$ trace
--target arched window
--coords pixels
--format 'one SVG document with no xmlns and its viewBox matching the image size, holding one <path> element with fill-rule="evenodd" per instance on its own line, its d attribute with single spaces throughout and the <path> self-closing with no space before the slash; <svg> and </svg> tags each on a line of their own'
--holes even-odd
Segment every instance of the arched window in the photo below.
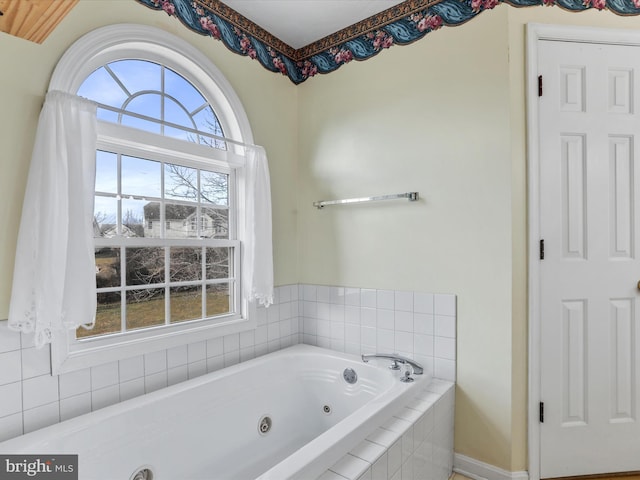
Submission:
<svg viewBox="0 0 640 480">
<path fill-rule="evenodd" d="M 164 65 L 144 60 L 132 59 L 126 59 L 111 62 L 100 67 L 88 76 L 77 91 L 78 95 L 95 101 L 99 104 L 98 113 L 99 119 L 144 130 L 163 135 L 224 149 L 225 142 L 217 138 L 225 136 L 220 123 L 210 104 L 194 86 L 181 75 Z"/>
<path fill-rule="evenodd" d="M 237 168 L 242 165 L 244 144 L 252 143 L 251 129 L 239 100 L 218 69 L 198 51 L 184 41 L 148 26 L 119 25 L 99 29 L 78 40 L 61 59 L 51 80 L 50 89 L 79 95 L 98 103 L 98 148 L 96 154 L 96 174 L 94 227 L 98 310 L 94 330 L 80 329 L 63 344 L 53 344 L 54 370 L 65 371 L 176 345 L 253 328 L 256 323 L 247 316 L 248 304 L 241 299 L 241 245 L 246 235 L 241 201 L 244 182 Z"/>
</svg>

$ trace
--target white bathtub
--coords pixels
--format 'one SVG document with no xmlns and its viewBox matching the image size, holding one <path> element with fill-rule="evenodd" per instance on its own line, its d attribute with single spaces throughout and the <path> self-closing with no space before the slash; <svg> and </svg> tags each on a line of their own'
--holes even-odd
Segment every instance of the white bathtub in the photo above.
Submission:
<svg viewBox="0 0 640 480">
<path fill-rule="evenodd" d="M 153 480 L 241 480 L 258 478 L 262 480 L 315 479 L 416 396 L 431 379 L 426 375 L 416 375 L 414 383 L 401 383 L 399 374 L 386 368 L 387 363 L 365 364 L 357 357 L 306 345 L 298 345 L 136 398 L 0 443 L 0 454 L 78 454 L 80 480 L 129 480 L 141 467 L 153 471 Z M 348 384 L 342 376 L 345 368 L 352 368 L 359 375 L 356 384 Z M 260 418 L 271 417 L 271 428 L 265 435 L 259 431 Z"/>
</svg>

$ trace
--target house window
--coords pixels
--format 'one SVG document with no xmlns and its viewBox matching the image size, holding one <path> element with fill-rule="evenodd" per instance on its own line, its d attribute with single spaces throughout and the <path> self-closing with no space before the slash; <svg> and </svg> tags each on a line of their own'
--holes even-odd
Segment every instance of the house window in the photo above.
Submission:
<svg viewBox="0 0 640 480">
<path fill-rule="evenodd" d="M 98 118 L 124 127 L 108 150 L 99 150 L 96 155 L 95 221 L 96 273 L 98 307 L 95 329 L 77 329 L 77 338 L 85 338 L 155 327 L 181 322 L 223 317 L 238 312 L 236 270 L 238 245 L 233 232 L 225 238 L 213 238 L 207 231 L 207 218 L 214 217 L 228 223 L 235 214 L 235 206 L 229 200 L 234 177 L 233 170 L 223 165 L 207 165 L 206 152 L 199 152 L 204 158 L 184 159 L 182 146 L 164 145 L 160 138 L 153 142 L 153 153 L 140 139 L 137 129 L 212 149 L 226 149 L 221 126 L 211 106 L 190 82 L 166 66 L 138 59 L 123 59 L 103 65 L 88 76 L 77 93 L 98 103 Z M 187 235 L 170 229 L 170 222 L 190 218 L 191 231 Z M 118 234 L 105 238 L 101 233 L 114 226 Z M 136 155 L 125 154 L 133 149 L 139 150 Z"/>
<path fill-rule="evenodd" d="M 78 329 L 63 341 L 52 344 L 53 370 L 59 373 L 185 343 L 255 328 L 255 323 L 241 294 L 241 246 L 247 234 L 237 198 L 243 194 L 243 143 L 252 143 L 251 131 L 239 100 L 220 72 L 202 54 L 182 40 L 151 27 L 119 24 L 92 32 L 71 46 L 56 68 L 49 88 L 75 93 L 98 103 L 98 149 L 96 153 L 96 172 L 94 230 L 98 310 L 93 330 Z M 212 231 L 211 224 L 221 226 Z"/>
<path fill-rule="evenodd" d="M 96 157 L 95 230 L 97 295 L 98 305 L 95 329 L 77 329 L 77 338 L 86 338 L 172 324 L 179 322 L 223 318 L 238 311 L 237 253 L 239 245 L 234 234 L 214 237 L 207 230 L 208 218 L 213 217 L 228 225 L 235 214 L 234 204 L 228 200 L 235 175 L 231 169 L 197 167 L 192 163 L 186 164 L 179 154 L 171 161 L 126 155 L 112 147 L 112 151 L 98 150 Z M 171 222 L 190 218 L 191 231 L 171 230 Z M 115 227 L 116 232 L 127 233 L 106 236 L 102 233 Z M 164 233 L 158 226 L 165 224 Z M 165 159 L 173 152 L 166 151 Z"/>
</svg>

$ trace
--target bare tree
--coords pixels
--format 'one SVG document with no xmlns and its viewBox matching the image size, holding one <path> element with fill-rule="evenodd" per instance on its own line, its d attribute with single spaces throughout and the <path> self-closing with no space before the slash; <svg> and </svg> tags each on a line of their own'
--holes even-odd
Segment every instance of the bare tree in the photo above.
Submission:
<svg viewBox="0 0 640 480">
<path fill-rule="evenodd" d="M 138 237 L 144 237 L 144 220 L 141 216 L 131 209 L 128 209 L 123 213 L 122 224 L 125 228 L 126 227 Z"/>
<path fill-rule="evenodd" d="M 215 205 L 227 205 L 228 201 L 228 175 L 216 172 L 200 171 L 200 185 L 198 185 L 198 170 L 188 167 L 172 164 L 166 164 L 165 174 L 169 173 L 169 180 L 166 184 L 171 186 L 165 191 L 173 197 L 189 200 L 194 202 L 199 200 L 203 203 L 207 203 Z"/>
<path fill-rule="evenodd" d="M 221 137 L 224 137 L 224 133 L 220 124 L 212 109 L 209 107 L 205 109 L 206 118 L 205 121 L 205 132 Z M 220 139 L 211 137 L 207 135 L 196 135 L 188 134 L 189 141 L 209 146 L 209 147 L 224 150 L 228 149 L 225 141 Z"/>
<path fill-rule="evenodd" d="M 196 169 L 168 163 L 164 175 L 169 178 L 165 181 L 166 192 L 173 198 L 178 198 L 195 202 L 199 201 L 201 205 L 200 217 L 198 220 L 202 236 L 226 236 L 228 232 L 228 175 L 221 173 Z M 213 224 L 209 228 L 205 228 L 204 218 L 211 217 Z"/>
<path fill-rule="evenodd" d="M 126 248 L 126 285 L 149 285 L 164 282 L 165 276 L 164 247 L 136 247 L 136 248 Z M 156 289 L 130 290 L 130 295 L 137 301 L 147 300 L 158 296 L 160 292 Z"/>
<path fill-rule="evenodd" d="M 94 217 L 95 222 L 99 225 L 101 225 L 107 223 L 115 223 L 115 217 L 113 214 L 109 214 L 106 212 L 95 212 Z"/>
</svg>

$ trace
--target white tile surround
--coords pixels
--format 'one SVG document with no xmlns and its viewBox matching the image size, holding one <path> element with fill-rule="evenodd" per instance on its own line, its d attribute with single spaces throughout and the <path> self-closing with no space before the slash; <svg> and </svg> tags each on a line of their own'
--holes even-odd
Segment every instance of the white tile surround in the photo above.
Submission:
<svg viewBox="0 0 640 480">
<path fill-rule="evenodd" d="M 453 382 L 435 379 L 415 400 L 380 427 L 323 474 L 317 480 L 447 480 L 451 475 L 453 464 L 453 425 L 455 386 Z"/>
<path fill-rule="evenodd" d="M 354 354 L 367 353 L 399 353 L 414 359 L 436 377 L 455 382 L 456 370 L 456 295 L 433 294 L 405 291 L 380 290 L 309 285 L 299 285 L 299 316 L 301 323 L 300 329 L 304 343 Z"/>
<path fill-rule="evenodd" d="M 37 351 L 30 337 L 8 330 L 6 321 L 0 321 L 0 441 L 4 440 L 213 371 L 301 342 L 350 353 L 397 352 L 414 358 L 437 377 L 451 382 L 455 381 L 456 335 L 456 296 L 410 292 L 310 285 L 289 285 L 276 288 L 275 303 L 269 309 L 258 308 L 258 326 L 255 330 L 182 346 L 57 376 L 50 376 L 50 352 L 48 346 Z M 413 468 L 420 468 L 423 452 L 415 438 L 422 439 L 422 426 L 408 424 L 414 438 L 414 452 L 403 452 L 401 466 L 405 468 L 405 453 L 412 456 Z M 397 438 L 386 452 L 367 444 L 363 446 L 370 460 L 373 451 L 380 453 L 377 460 L 396 462 Z M 361 472 L 366 480 L 410 478 L 408 471 L 402 476 L 379 476 L 381 469 L 371 465 Z M 343 474 L 357 470 L 348 457 L 341 473 L 329 472 L 338 480 L 351 477 Z M 437 449 L 435 445 L 438 420 L 435 424 L 432 442 L 434 466 Z M 433 415 L 427 411 L 423 416 Z"/>
</svg>

